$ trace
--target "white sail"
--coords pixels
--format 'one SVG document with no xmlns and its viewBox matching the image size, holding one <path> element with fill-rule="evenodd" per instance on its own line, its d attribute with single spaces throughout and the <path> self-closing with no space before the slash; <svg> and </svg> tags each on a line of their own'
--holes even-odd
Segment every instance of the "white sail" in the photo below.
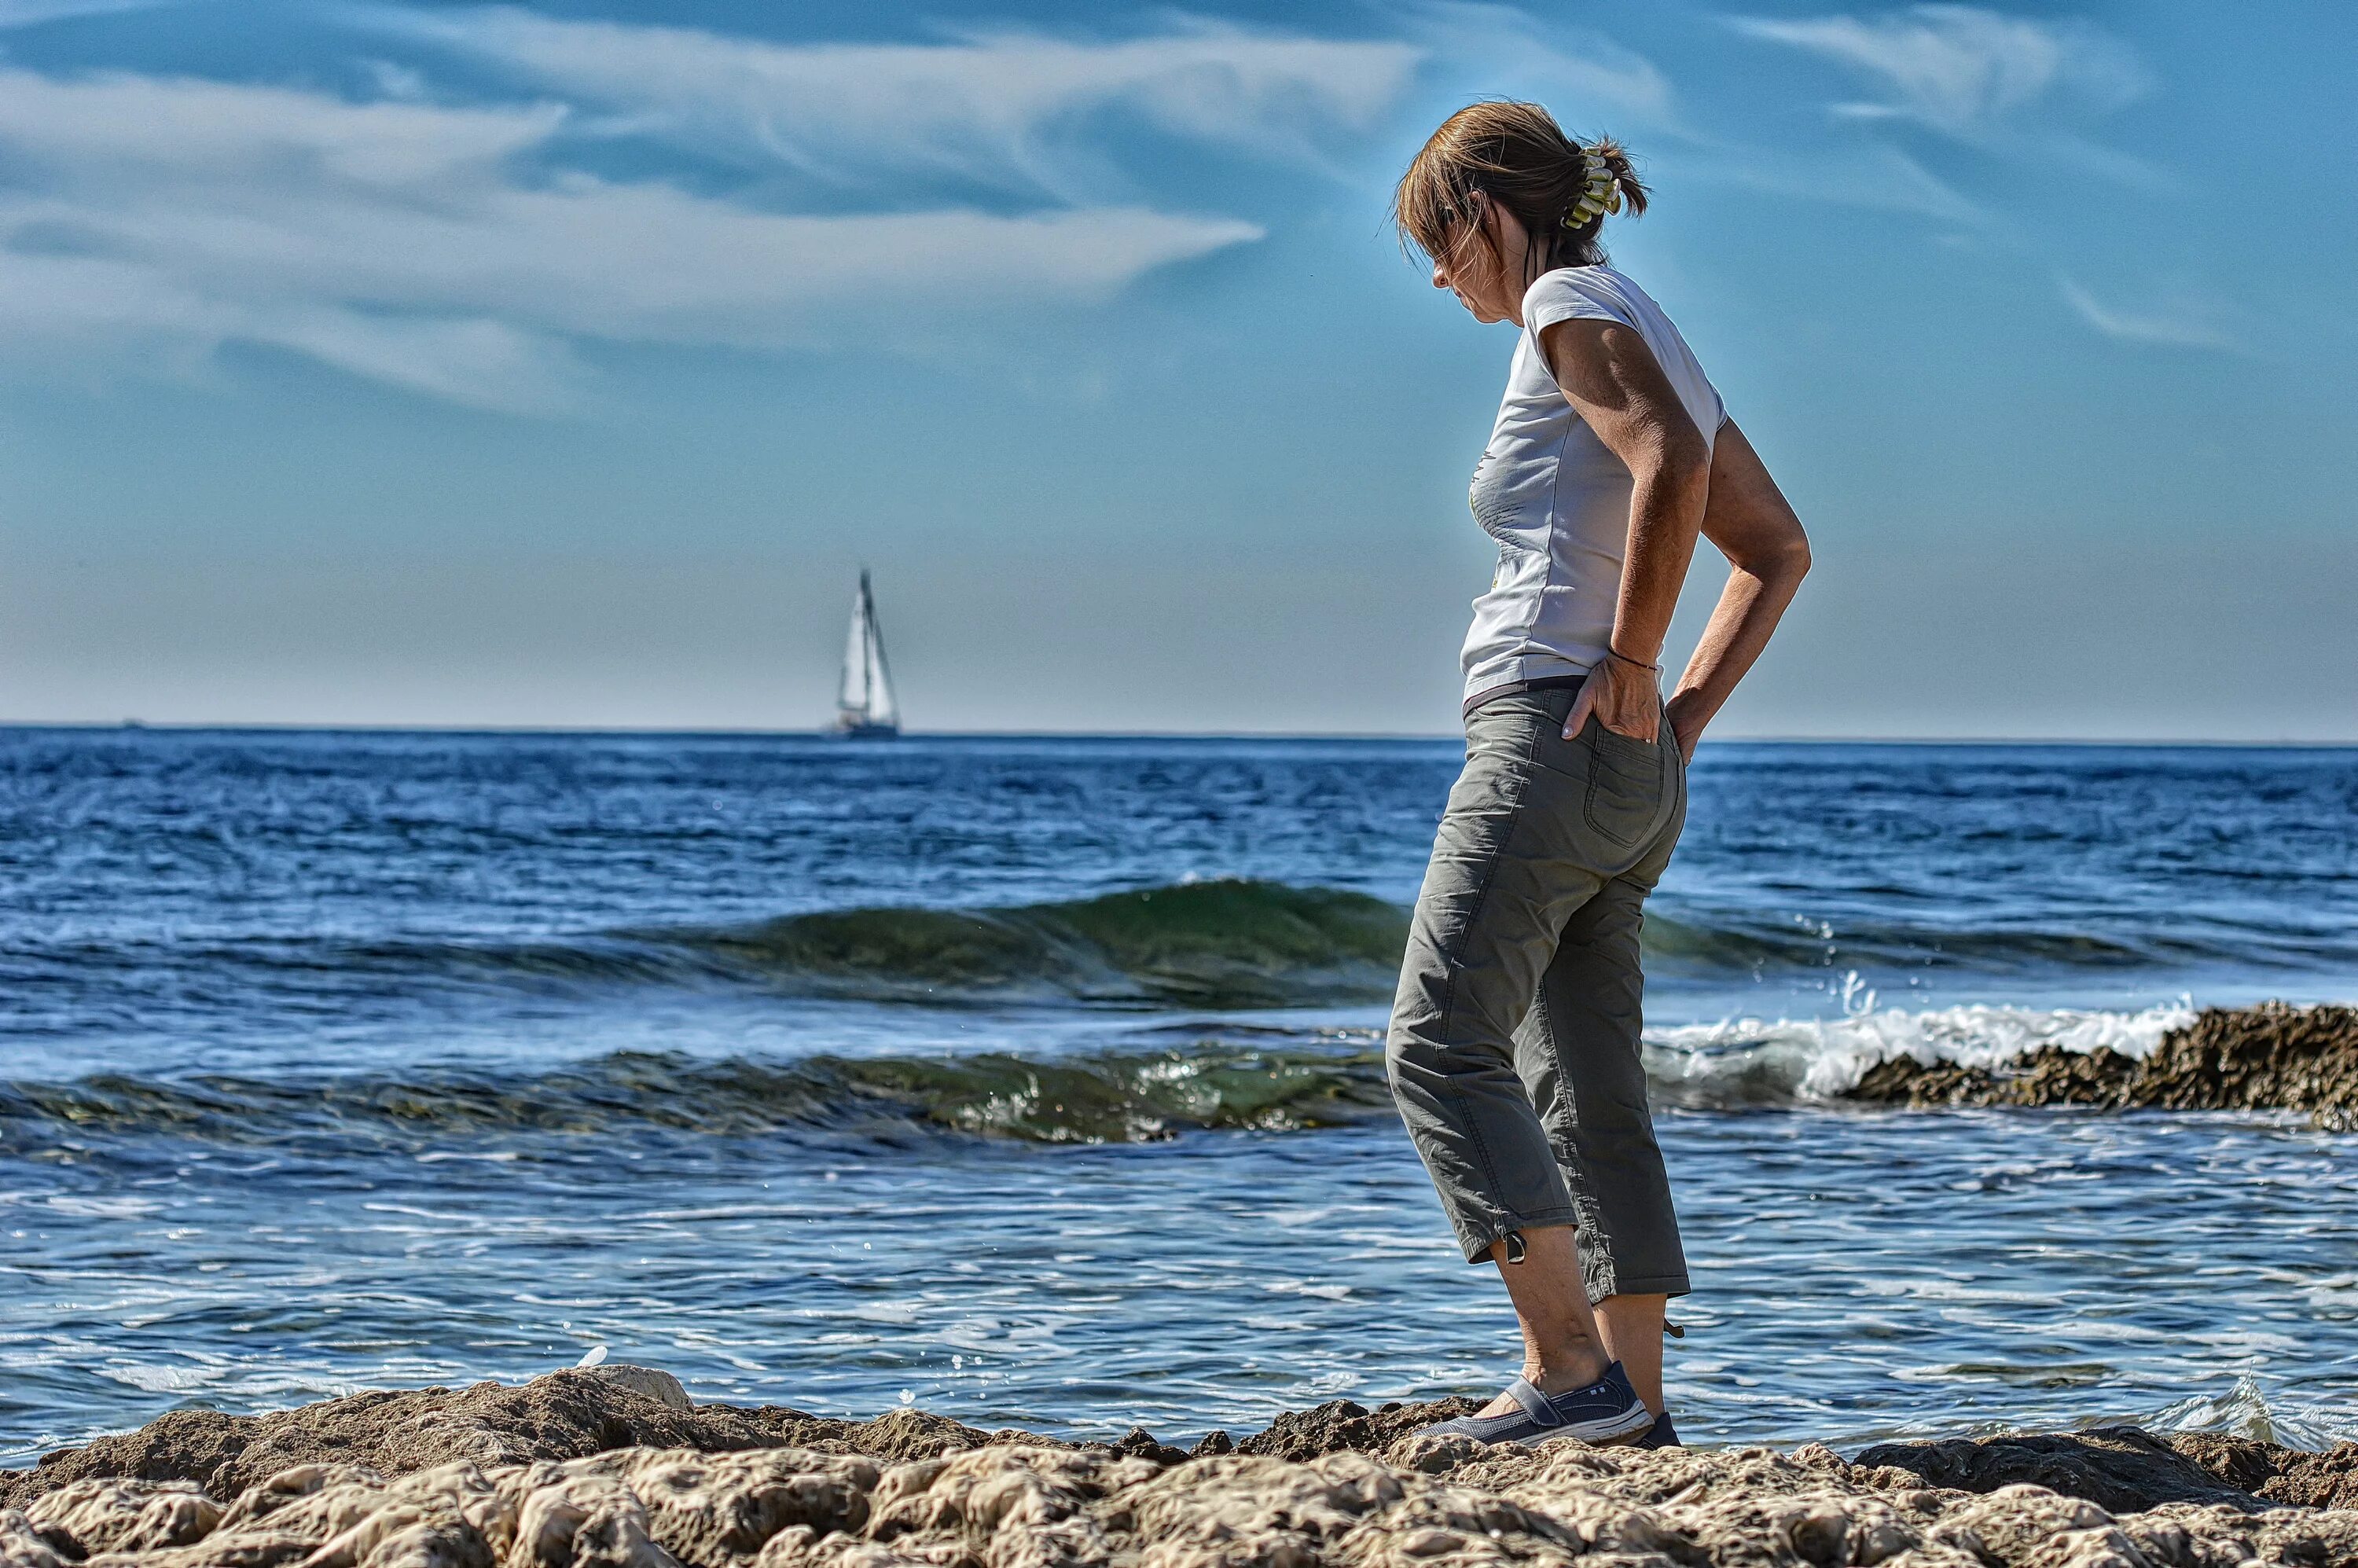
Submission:
<svg viewBox="0 0 2358 1568">
<path fill-rule="evenodd" d="M 845 718 L 864 718 L 870 707 L 872 676 L 869 652 L 871 643 L 865 577 L 855 597 L 849 625 L 838 707 Z"/>
<path fill-rule="evenodd" d="M 871 723 L 880 726 L 898 728 L 898 713 L 879 625 L 871 598 L 868 602 L 866 623 L 871 674 L 868 709 Z"/>
<path fill-rule="evenodd" d="M 838 697 L 838 728 L 849 731 L 896 730 L 898 716 L 868 575 L 863 569 L 855 597 L 847 635 L 846 655 Z"/>
</svg>

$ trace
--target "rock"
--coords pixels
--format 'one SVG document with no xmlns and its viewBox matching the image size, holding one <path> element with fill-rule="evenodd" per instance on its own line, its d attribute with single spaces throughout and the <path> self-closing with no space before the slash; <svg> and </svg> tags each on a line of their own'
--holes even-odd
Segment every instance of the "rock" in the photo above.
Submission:
<svg viewBox="0 0 2358 1568">
<path fill-rule="evenodd" d="M 1281 1414 L 1270 1427 L 1236 1444 L 1237 1453 L 1302 1460 L 1345 1450 L 1377 1451 L 1419 1428 L 1470 1413 L 1480 1408 L 1480 1402 L 1461 1398 L 1421 1403 L 1387 1403 L 1373 1412 L 1347 1399 L 1330 1401 L 1306 1411 Z"/>
<path fill-rule="evenodd" d="M 2010 1485 L 2028 1482 L 2116 1513 L 2137 1511 L 2167 1502 L 2220 1503 L 2255 1510 L 2267 1505 L 2259 1497 L 2149 1434 L 2135 1428 L 2104 1428 L 2066 1434 L 2033 1434 L 1874 1445 L 1858 1454 L 1858 1466 L 1890 1466 L 1918 1476 L 1925 1486 L 1978 1493 L 1993 1492 Z"/>
<path fill-rule="evenodd" d="M 215 1498 L 227 1503 L 258 1482 L 297 1465 L 351 1464 L 390 1476 L 463 1458 L 489 1466 L 539 1458 L 571 1458 L 630 1444 L 720 1451 L 780 1445 L 780 1427 L 806 1418 L 798 1411 L 747 1411 L 726 1407 L 680 1411 L 588 1371 L 568 1369 L 515 1387 L 486 1382 L 460 1390 L 433 1389 L 402 1393 L 371 1392 L 254 1418 L 189 1410 L 168 1413 L 137 1431 L 46 1455 L 34 1471 L 0 1473 L 0 1507 L 17 1506 L 78 1479 L 105 1476 L 192 1482 Z"/>
<path fill-rule="evenodd" d="M 0 1568 L 67 1568 L 69 1559 L 59 1553 L 54 1545 L 38 1530 L 26 1514 L 16 1509 L 0 1509 Z"/>
<path fill-rule="evenodd" d="M 210 1533 L 220 1521 L 223 1509 L 196 1486 L 183 1482 L 134 1487 L 116 1478 L 93 1477 L 73 1482 L 32 1500 L 24 1512 L 35 1530 L 59 1551 L 75 1559 L 107 1552 L 136 1552 L 188 1544 Z"/>
<path fill-rule="evenodd" d="M 1054 1438 L 1008 1430 L 987 1433 L 942 1416 L 907 1408 L 894 1410 L 866 1423 L 809 1416 L 771 1406 L 759 1412 L 781 1441 L 822 1452 L 858 1454 L 890 1462 L 935 1457 L 996 1444 L 1021 1443 L 1057 1447 L 1072 1446 Z"/>
<path fill-rule="evenodd" d="M 2270 1001 L 2246 1010 L 2204 1010 L 2190 1025 L 2169 1033 L 2153 1053 L 2139 1061 L 2105 1048 L 2083 1054 L 2048 1045 L 1994 1069 L 1894 1058 L 1871 1068 L 1846 1097 L 1856 1100 L 1909 1105 L 2144 1107 L 2180 1109 L 2297 1109 L 2309 1111 L 2320 1126 L 2358 1131 L 2358 1009 L 2333 1005 L 2300 1009 Z"/>
<path fill-rule="evenodd" d="M 2210 1433 L 2177 1433 L 2168 1439 L 2171 1448 L 2233 1486 L 2274 1501 L 2318 1509 L 2358 1509 L 2358 1443 L 2345 1442 L 2320 1454 Z"/>
<path fill-rule="evenodd" d="M 685 1411 L 695 1407 L 680 1380 L 673 1374 L 657 1369 L 623 1363 L 604 1363 L 585 1370 L 587 1374 L 656 1400 L 672 1409 Z"/>
<path fill-rule="evenodd" d="M 1133 1427 L 1127 1434 L 1110 1446 L 1116 1454 L 1148 1458 L 1159 1465 L 1169 1465 L 1183 1463 L 1191 1456 L 1190 1453 L 1160 1443 L 1144 1427 Z"/>
<path fill-rule="evenodd" d="M 2132 1103 L 2127 1097 L 2138 1063 L 2106 1047 L 2082 1054 L 2050 1045 L 2019 1055 L 1996 1068 L 1943 1062 L 1922 1064 L 1906 1056 L 1888 1059 L 1868 1069 L 1844 1098 L 1864 1101 L 1903 1104 L 1918 1109 L 1936 1106 L 2077 1106 L 2118 1108 Z"/>
<path fill-rule="evenodd" d="M 1139 1430 L 1117 1444 L 1081 1445 L 1015 1433 L 987 1433 L 914 1409 L 853 1423 L 783 1409 L 676 1408 L 613 1380 L 570 1369 L 518 1388 L 369 1395 L 258 1419 L 159 1422 L 6 1476 L 23 1506 L 0 1509 L 0 1568 L 2358 1568 L 2358 1509 L 2296 1506 L 2271 1487 L 2341 1498 L 2358 1472 L 2358 1444 L 2319 1454 L 2192 1434 L 2165 1442 L 2134 1430 L 1881 1445 L 1848 1463 L 1832 1451 L 1593 1449 L 1566 1439 L 1531 1447 L 1417 1434 L 1469 1401 L 1368 1409 L 1342 1400 L 1283 1417 L 1229 1450 L 1184 1456 Z M 137 1474 L 203 1465 L 211 1478 Z M 257 1475 L 267 1454 L 309 1455 Z M 668 1430 L 693 1441 L 644 1441 Z"/>
<path fill-rule="evenodd" d="M 859 1530 L 868 1523 L 871 1497 L 880 1482 L 881 1467 L 869 1459 L 784 1448 L 708 1455 L 693 1450 L 617 1450 L 557 1467 L 557 1476 L 590 1482 L 612 1481 L 637 1502 L 650 1539 L 683 1563 L 735 1564 L 749 1563 L 774 1535 L 791 1526 L 806 1526 L 816 1534 Z"/>
</svg>

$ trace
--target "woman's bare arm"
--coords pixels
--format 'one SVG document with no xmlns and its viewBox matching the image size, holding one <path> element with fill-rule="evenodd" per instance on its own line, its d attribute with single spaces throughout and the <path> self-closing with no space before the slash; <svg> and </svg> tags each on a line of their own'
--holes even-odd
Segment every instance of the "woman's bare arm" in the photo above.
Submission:
<svg viewBox="0 0 2358 1568">
<path fill-rule="evenodd" d="M 1714 481 L 1709 449 L 1641 336 L 1617 322 L 1577 319 L 1552 324 L 1541 334 L 1541 346 L 1561 390 L 1597 438 L 1628 468 L 1633 481 L 1630 520 L 1611 647 L 1622 657 L 1601 659 L 1582 688 L 1565 721 L 1565 737 L 1576 734 L 1592 710 L 1606 728 L 1649 743 L 1657 738 L 1660 712 L 1658 675 L 1648 667 L 1658 662 L 1706 510 L 1706 487 Z"/>
<path fill-rule="evenodd" d="M 1810 548 L 1802 525 L 1747 438 L 1732 419 L 1721 427 L 1715 438 L 1701 530 L 1728 559 L 1732 568 L 1725 589 L 1668 705 L 1672 729 L 1683 754 L 1691 760 L 1700 734 L 1758 658 L 1811 565 Z"/>
</svg>

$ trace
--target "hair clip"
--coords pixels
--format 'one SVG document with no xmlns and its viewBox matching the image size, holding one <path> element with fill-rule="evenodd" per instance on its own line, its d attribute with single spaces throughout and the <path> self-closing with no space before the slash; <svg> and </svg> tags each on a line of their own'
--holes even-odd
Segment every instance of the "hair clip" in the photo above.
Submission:
<svg viewBox="0 0 2358 1568">
<path fill-rule="evenodd" d="M 1567 229 L 1582 228 L 1608 213 L 1620 211 L 1622 202 L 1617 179 L 1601 157 L 1594 151 L 1585 149 L 1585 189 L 1562 221 Z"/>
</svg>

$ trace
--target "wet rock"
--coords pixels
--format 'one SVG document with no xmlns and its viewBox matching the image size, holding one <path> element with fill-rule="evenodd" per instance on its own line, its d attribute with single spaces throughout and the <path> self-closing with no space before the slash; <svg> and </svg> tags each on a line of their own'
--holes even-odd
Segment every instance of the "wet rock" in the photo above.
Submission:
<svg viewBox="0 0 2358 1568">
<path fill-rule="evenodd" d="M 1372 1411 L 1348 1400 L 1332 1400 L 1307 1411 L 1282 1413 L 1270 1427 L 1236 1444 L 1236 1452 L 1303 1461 L 1337 1451 L 1378 1452 L 1417 1429 L 1480 1410 L 1482 1402 L 1460 1398 L 1419 1403 L 1388 1403 Z"/>
<path fill-rule="evenodd" d="M 2344 1442 L 2325 1452 L 2310 1452 L 2211 1433 L 2181 1433 L 2169 1436 L 2170 1447 L 2233 1486 L 2277 1502 L 2317 1509 L 2358 1509 L 2358 1443 Z"/>
<path fill-rule="evenodd" d="M 2124 1514 L 2169 1502 L 2219 1503 L 2253 1509 L 2266 1507 L 2266 1501 L 2154 1437 L 2136 1428 L 2102 1428 L 2073 1433 L 2017 1435 L 1874 1445 L 1857 1455 L 1857 1465 L 1894 1467 L 1918 1476 L 1925 1485 L 1981 1494 L 2011 1485 L 2028 1483 Z"/>
<path fill-rule="evenodd" d="M 1993 1069 L 1895 1058 L 1871 1068 L 1847 1096 L 1853 1099 L 1921 1107 L 1943 1105 L 2136 1107 L 2182 1109 L 2295 1109 L 2309 1111 L 2320 1125 L 2358 1130 L 2358 1009 L 2331 1005 L 2303 1009 L 2269 1001 L 2246 1010 L 2204 1010 L 2190 1025 L 2169 1033 L 2151 1054 L 2138 1061 L 2105 1048 L 2083 1054 L 2048 1045 Z"/>
<path fill-rule="evenodd" d="M 1146 1458 L 1163 1466 L 1183 1463 L 1191 1456 L 1190 1453 L 1161 1443 L 1142 1427 L 1133 1427 L 1127 1434 L 1111 1445 L 1114 1452 L 1120 1454 Z"/>
<path fill-rule="evenodd" d="M 2106 1047 L 2083 1054 L 2044 1045 L 1994 1068 L 1945 1062 L 1923 1064 L 1905 1056 L 1885 1060 L 1868 1070 L 1844 1098 L 1863 1101 L 1902 1104 L 1917 1108 L 1942 1106 L 2080 1106 L 2118 1109 L 2133 1103 L 2127 1096 L 2138 1065 L 2136 1060 Z"/>
</svg>

